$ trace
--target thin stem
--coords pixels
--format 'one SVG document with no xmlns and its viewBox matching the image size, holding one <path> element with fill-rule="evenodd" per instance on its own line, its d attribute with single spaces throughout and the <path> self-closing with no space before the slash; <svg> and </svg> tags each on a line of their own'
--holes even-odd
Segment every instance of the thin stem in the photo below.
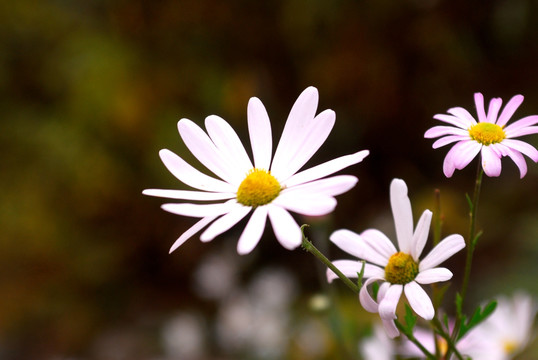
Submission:
<svg viewBox="0 0 538 360">
<path fill-rule="evenodd" d="M 400 332 L 405 334 L 407 338 L 421 350 L 426 357 L 428 359 L 432 360 L 436 360 L 437 358 L 426 349 L 414 336 L 412 332 L 413 331 L 407 331 L 407 328 L 402 325 L 398 320 L 394 320 L 396 326 Z"/>
<path fill-rule="evenodd" d="M 463 357 L 459 351 L 456 347 L 455 343 L 449 334 L 446 332 L 438 318 L 434 317 L 432 321 L 433 325 L 434 324 L 438 334 L 445 339 L 446 342 L 448 347 L 448 352 L 452 351 L 456 356 L 459 360 L 463 360 Z"/>
<path fill-rule="evenodd" d="M 483 175 L 484 171 L 481 165 L 481 161 L 478 161 L 478 166 L 472 201 L 468 199 L 470 210 L 469 214 L 470 218 L 469 235 L 466 241 L 467 253 L 462 286 L 460 294 L 460 301 L 458 305 L 458 309 L 455 324 L 451 338 L 451 340 L 454 344 L 458 341 L 459 330 L 463 320 L 462 309 L 469 283 L 474 250 L 478 239 L 481 233 L 476 234 L 476 221 L 477 211 Z M 450 347 L 446 355 L 449 357 L 452 351 Z"/>
<path fill-rule="evenodd" d="M 475 184 L 473 197 L 470 210 L 470 222 L 469 235 L 467 241 L 467 253 L 464 276 L 463 281 L 461 292 L 461 296 L 462 302 L 464 301 L 470 278 L 470 274 L 471 270 L 473 253 L 476 245 L 476 241 L 478 237 L 476 233 L 476 222 L 477 210 L 482 181 L 483 173 L 484 173 L 480 163 Z"/>
<path fill-rule="evenodd" d="M 337 268 L 333 265 L 331 261 L 326 258 L 308 239 L 304 234 L 303 230 L 306 225 L 302 225 L 301 230 L 303 238 L 302 241 L 302 247 L 320 260 L 324 264 L 334 272 L 353 292 L 358 293 L 361 288 L 354 283 Z"/>
</svg>

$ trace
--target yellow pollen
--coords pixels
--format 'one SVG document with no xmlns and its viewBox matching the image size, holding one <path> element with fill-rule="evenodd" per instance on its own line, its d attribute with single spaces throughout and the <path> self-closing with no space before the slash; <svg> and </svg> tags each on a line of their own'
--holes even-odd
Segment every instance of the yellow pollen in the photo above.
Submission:
<svg viewBox="0 0 538 360">
<path fill-rule="evenodd" d="M 243 205 L 255 207 L 267 204 L 274 200 L 279 194 L 282 188 L 281 186 L 274 176 L 270 174 L 270 172 L 263 169 L 253 168 L 248 173 L 246 177 L 240 185 L 237 191 L 237 201 Z"/>
<path fill-rule="evenodd" d="M 498 124 L 488 123 L 483 122 L 472 126 L 468 130 L 469 134 L 472 139 L 482 144 L 487 146 L 491 144 L 499 143 L 507 137 L 503 129 Z"/>
<path fill-rule="evenodd" d="M 392 284 L 399 284 L 403 285 L 413 281 L 419 272 L 418 268 L 418 264 L 414 261 L 411 255 L 399 252 L 394 254 L 389 258 L 389 262 L 385 267 L 385 279 Z"/>
</svg>

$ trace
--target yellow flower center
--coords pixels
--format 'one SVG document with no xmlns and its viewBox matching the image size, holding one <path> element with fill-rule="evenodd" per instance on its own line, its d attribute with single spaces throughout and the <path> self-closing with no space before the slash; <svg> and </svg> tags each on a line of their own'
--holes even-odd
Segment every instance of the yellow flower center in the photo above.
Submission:
<svg viewBox="0 0 538 360">
<path fill-rule="evenodd" d="M 240 185 L 237 191 L 237 201 L 243 205 L 255 207 L 267 204 L 274 200 L 279 194 L 282 188 L 276 178 L 270 174 L 270 172 L 263 169 L 253 168 L 248 173 L 246 177 Z"/>
<path fill-rule="evenodd" d="M 413 281 L 419 272 L 418 268 L 418 264 L 414 261 L 411 255 L 399 252 L 394 254 L 389 258 L 389 262 L 385 267 L 385 279 L 392 284 L 401 284 L 403 285 Z"/>
<path fill-rule="evenodd" d="M 513 354 L 518 348 L 519 347 L 517 342 L 511 340 L 507 340 L 503 342 L 503 348 L 506 354 Z"/>
<path fill-rule="evenodd" d="M 482 144 L 487 146 L 491 144 L 499 143 L 507 137 L 503 129 L 498 125 L 491 123 L 487 123 L 483 122 L 472 126 L 468 130 L 469 134 L 472 139 Z"/>
</svg>

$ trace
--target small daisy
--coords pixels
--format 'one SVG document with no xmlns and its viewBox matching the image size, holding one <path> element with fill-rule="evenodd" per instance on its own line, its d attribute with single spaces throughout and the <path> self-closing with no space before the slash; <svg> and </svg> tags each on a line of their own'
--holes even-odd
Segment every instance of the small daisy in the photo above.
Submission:
<svg viewBox="0 0 538 360">
<path fill-rule="evenodd" d="M 254 97 L 250 99 L 247 110 L 249 135 L 252 148 L 253 163 L 249 157 L 237 134 L 227 122 L 218 116 L 210 116 L 205 119 L 206 132 L 189 119 L 181 119 L 178 123 L 179 134 L 192 154 L 218 178 L 202 173 L 171 151 L 164 149 L 159 153 L 164 164 L 172 174 L 185 184 L 198 190 L 173 190 L 151 189 L 144 190 L 142 194 L 175 199 L 191 200 L 210 203 L 173 203 L 161 205 L 163 209 L 175 214 L 199 218 L 198 222 L 181 235 L 171 248 L 171 253 L 188 239 L 207 226 L 199 238 L 206 243 L 232 227 L 249 214 L 250 218 L 238 241 L 237 250 L 239 254 L 247 254 L 253 250 L 261 238 L 268 217 L 277 239 L 284 247 L 290 250 L 300 246 L 302 238 L 300 228 L 289 212 L 312 216 L 320 216 L 332 212 L 336 205 L 335 196 L 350 190 L 358 181 L 357 177 L 346 175 L 327 177 L 335 172 L 362 161 L 368 154 L 367 150 L 340 157 L 305 170 L 299 171 L 326 140 L 335 122 L 335 112 L 328 109 L 316 115 L 319 94 L 316 88 L 309 87 L 301 93 L 291 110 L 273 157 L 271 127 L 268 114 L 261 101 Z"/>
<path fill-rule="evenodd" d="M 446 268 L 437 266 L 466 246 L 462 235 L 453 234 L 444 239 L 421 260 L 419 258 L 427 241 L 432 214 L 428 209 L 424 211 L 414 231 L 411 204 L 407 194 L 407 186 L 403 180 L 393 179 L 390 188 L 390 197 L 399 249 L 395 247 L 388 237 L 378 230 L 370 229 L 364 231 L 360 235 L 346 229 L 336 230 L 329 239 L 344 251 L 368 262 L 364 269 L 365 282 L 359 293 L 360 303 L 368 312 L 378 312 L 389 337 L 394 338 L 400 334 L 393 321 L 396 317 L 396 308 L 403 291 L 413 310 L 424 319 L 431 320 L 434 315 L 434 308 L 428 295 L 420 285 L 429 284 L 449 280 L 453 274 Z M 348 277 L 356 277 L 362 267 L 362 261 L 346 260 L 337 260 L 332 263 Z M 377 301 L 373 299 L 368 290 L 368 286 L 377 281 L 381 282 L 377 296 Z M 327 275 L 329 282 L 338 277 L 329 269 Z"/>
<path fill-rule="evenodd" d="M 452 108 L 446 111 L 450 114 L 436 114 L 434 118 L 454 126 L 434 126 L 423 135 L 427 138 L 440 138 L 432 144 L 434 149 L 457 142 L 449 151 L 444 160 L 443 169 L 444 175 L 450 178 L 456 169 L 461 170 L 480 152 L 483 169 L 487 176 L 494 177 L 499 176 L 501 172 L 501 157 L 508 156 L 512 159 L 519 169 L 521 179 L 526 175 L 527 167 L 523 154 L 531 158 L 534 162 L 538 162 L 538 150 L 527 143 L 513 138 L 538 132 L 538 126 L 532 126 L 538 123 L 538 115 L 527 116 L 505 127 L 507 123 L 525 98 L 521 95 L 516 95 L 510 99 L 499 116 L 498 115 L 502 105 L 502 99 L 494 98 L 490 101 L 488 113 L 485 112 L 483 95 L 476 92 L 474 97 L 478 118 L 478 122 L 466 109 L 459 107 Z"/>
</svg>

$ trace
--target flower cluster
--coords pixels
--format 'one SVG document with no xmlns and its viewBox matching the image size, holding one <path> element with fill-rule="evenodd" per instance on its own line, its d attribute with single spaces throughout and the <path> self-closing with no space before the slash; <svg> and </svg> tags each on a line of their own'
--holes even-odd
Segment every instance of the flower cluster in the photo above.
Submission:
<svg viewBox="0 0 538 360">
<path fill-rule="evenodd" d="M 454 233 L 435 243 L 427 255 L 421 256 L 427 244 L 432 217 L 431 210 L 424 210 L 415 226 L 406 182 L 397 178 L 390 183 L 390 202 L 396 231 L 396 243 L 378 229 L 367 229 L 359 234 L 346 229 L 335 230 L 329 240 L 342 250 L 357 258 L 330 261 L 308 241 L 291 213 L 309 216 L 320 216 L 332 212 L 336 205 L 335 197 L 350 190 L 359 180 L 354 176 L 333 174 L 363 160 L 370 153 L 365 150 L 342 156 L 307 169 L 303 168 L 329 136 L 335 122 L 335 111 L 325 110 L 317 114 L 318 90 L 310 86 L 300 94 L 290 112 L 274 154 L 269 116 L 261 101 L 254 97 L 250 99 L 247 109 L 248 129 L 252 152 L 251 159 L 237 134 L 225 120 L 215 115 L 205 118 L 205 130 L 186 118 L 178 122 L 179 134 L 189 150 L 213 175 L 203 173 L 169 150 L 160 150 L 160 157 L 170 172 L 192 190 L 146 189 L 143 194 L 186 201 L 161 205 L 163 209 L 176 214 L 200 219 L 180 236 L 171 248 L 170 253 L 201 230 L 201 241 L 208 242 L 233 227 L 246 217 L 250 216 L 238 240 L 237 251 L 241 255 L 251 252 L 261 239 L 268 218 L 277 239 L 283 247 L 290 250 L 302 245 L 327 265 L 327 278 L 329 282 L 339 278 L 358 294 L 360 303 L 366 311 L 379 314 L 385 332 L 376 327 L 373 342 L 363 341 L 360 346 L 366 358 L 391 359 L 395 356 L 458 359 L 470 356 L 474 359 L 508 359 L 528 344 L 537 306 L 529 296 L 517 295 L 511 300 L 501 298 L 477 309 L 470 320 L 462 312 L 474 248 L 480 235 L 475 232 L 476 207 L 483 172 L 489 176 L 499 176 L 501 172 L 501 157 L 509 156 L 517 166 L 522 179 L 528 172 L 523 154 L 538 163 L 538 150 L 515 137 L 538 133 L 538 115 L 528 116 L 506 125 L 524 99 L 518 94 L 510 99 L 501 112 L 502 99 L 493 98 L 486 113 L 482 93 L 476 93 L 474 97 L 478 121 L 464 108 L 456 107 L 433 117 L 450 125 L 434 126 L 423 135 L 427 138 L 440 138 L 433 143 L 433 149 L 454 143 L 444 160 L 443 171 L 447 178 L 465 167 L 480 153 L 481 170 L 477 177 L 473 199 L 470 203 L 471 221 L 469 239 Z M 450 280 L 454 274 L 447 268 L 439 265 L 465 247 L 467 252 L 462 288 L 456 297 L 457 313 L 454 319 L 438 317 L 429 294 L 429 285 Z M 408 305 L 404 325 L 398 315 L 403 294 Z M 414 326 L 418 317 L 430 322 L 432 330 Z M 407 337 L 397 345 L 391 341 L 402 333 Z M 349 278 L 359 278 L 357 287 Z M 385 352 L 375 352 L 381 346 Z"/>
</svg>

